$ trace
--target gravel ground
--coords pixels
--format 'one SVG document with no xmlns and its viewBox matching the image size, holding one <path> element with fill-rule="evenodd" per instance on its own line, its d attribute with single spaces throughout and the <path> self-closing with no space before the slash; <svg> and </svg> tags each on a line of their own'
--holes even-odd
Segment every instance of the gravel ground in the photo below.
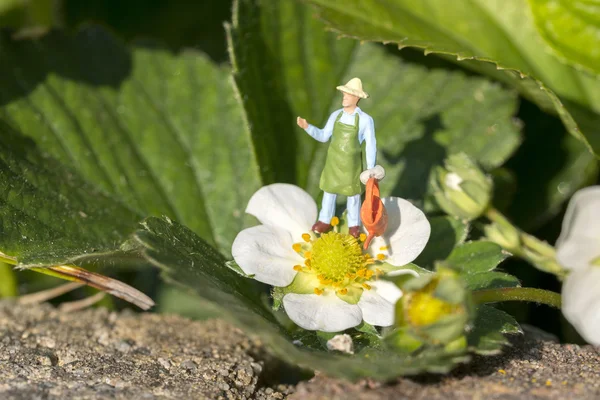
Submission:
<svg viewBox="0 0 600 400">
<path fill-rule="evenodd" d="M 239 330 L 220 320 L 196 322 L 175 316 L 109 312 L 103 309 L 94 309 L 70 314 L 62 313 L 48 305 L 26 307 L 8 302 L 0 302 L 0 399 L 239 399 L 417 399 L 600 399 L 600 353 L 592 346 L 560 345 L 547 335 L 530 329 L 525 336 L 514 340 L 514 346 L 501 356 L 482 357 L 446 376 L 427 375 L 402 379 L 386 384 L 370 381 L 350 383 L 318 374 L 312 378 L 304 376 L 298 371 L 283 365 L 269 355 L 258 341 L 250 339 Z M 291 377 L 296 381 L 283 384 L 282 379 Z"/>
</svg>

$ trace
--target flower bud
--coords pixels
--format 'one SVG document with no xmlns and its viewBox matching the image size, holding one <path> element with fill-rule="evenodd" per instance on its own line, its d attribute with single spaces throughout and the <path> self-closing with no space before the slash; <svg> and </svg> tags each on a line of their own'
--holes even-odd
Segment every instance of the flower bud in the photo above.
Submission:
<svg viewBox="0 0 600 400">
<path fill-rule="evenodd" d="M 518 250 L 521 246 L 521 242 L 519 232 L 513 225 L 494 222 L 483 227 L 485 235 L 489 240 L 498 244 L 504 249 L 513 253 L 518 253 Z"/>
<path fill-rule="evenodd" d="M 436 273 L 425 275 L 406 281 L 402 287 L 403 295 L 396 305 L 396 324 L 404 335 L 409 335 L 413 340 L 417 340 L 423 343 L 446 345 L 453 342 L 460 343 L 468 323 L 472 320 L 474 309 L 471 298 L 471 294 L 457 272 L 439 263 Z M 401 341 L 405 346 L 408 341 L 405 336 Z"/>
<path fill-rule="evenodd" d="M 480 216 L 487 208 L 490 202 L 493 187 L 491 178 L 487 175 L 464 153 L 460 153 L 449 156 L 444 162 L 445 168 L 440 167 L 436 167 L 432 175 L 431 184 L 433 188 L 433 194 L 440 207 L 447 213 L 462 219 L 471 220 Z"/>
</svg>

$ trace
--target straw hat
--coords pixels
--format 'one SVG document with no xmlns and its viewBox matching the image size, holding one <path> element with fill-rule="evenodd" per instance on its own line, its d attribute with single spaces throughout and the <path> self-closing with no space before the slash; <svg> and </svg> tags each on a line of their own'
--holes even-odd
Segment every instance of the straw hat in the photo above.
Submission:
<svg viewBox="0 0 600 400">
<path fill-rule="evenodd" d="M 363 91 L 362 86 L 362 81 L 358 78 L 353 78 L 345 84 L 347 85 L 337 86 L 336 89 L 359 97 L 364 99 L 370 97 L 367 93 Z"/>
</svg>

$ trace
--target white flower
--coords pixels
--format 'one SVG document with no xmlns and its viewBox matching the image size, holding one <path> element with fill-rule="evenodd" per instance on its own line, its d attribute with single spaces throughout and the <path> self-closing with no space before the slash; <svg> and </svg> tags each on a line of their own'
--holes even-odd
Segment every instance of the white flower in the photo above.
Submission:
<svg viewBox="0 0 600 400">
<path fill-rule="evenodd" d="M 570 201 L 563 222 L 561 233 L 556 243 L 557 257 L 558 262 L 566 268 L 571 270 L 562 288 L 562 311 L 566 318 L 577 330 L 585 340 L 594 345 L 600 345 L 600 198 L 600 186 L 593 186 L 578 191 Z"/>
<path fill-rule="evenodd" d="M 309 231 L 317 218 L 317 205 L 310 195 L 300 188 L 289 184 L 274 184 L 260 188 L 250 199 L 246 212 L 256 217 L 263 224 L 243 230 L 237 235 L 232 247 L 233 257 L 242 270 L 261 282 L 287 289 L 282 304 L 289 317 L 303 329 L 337 332 L 359 325 L 363 320 L 371 325 L 390 326 L 394 320 L 394 305 L 403 293 L 391 282 L 376 279 L 386 271 L 389 275 L 416 274 L 413 270 L 399 268 L 414 260 L 424 248 L 430 236 L 430 225 L 424 214 L 420 210 L 404 199 L 392 197 L 383 199 L 388 215 L 388 228 L 383 236 L 374 238 L 367 253 L 362 251 L 362 242 L 347 234 L 335 231 L 318 236 Z"/>
</svg>

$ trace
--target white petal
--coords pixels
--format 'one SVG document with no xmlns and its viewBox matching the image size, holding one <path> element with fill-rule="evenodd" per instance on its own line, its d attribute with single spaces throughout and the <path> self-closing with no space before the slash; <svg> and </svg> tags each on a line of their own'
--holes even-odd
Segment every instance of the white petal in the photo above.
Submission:
<svg viewBox="0 0 600 400">
<path fill-rule="evenodd" d="M 562 310 L 565 317 L 575 328 L 585 340 L 594 345 L 600 346 L 600 267 L 595 266 L 582 269 L 578 269 L 571 272 L 567 277 L 562 290 Z"/>
<path fill-rule="evenodd" d="M 234 240 L 232 247 L 232 254 L 235 261 L 245 273 L 255 275 L 254 279 L 267 284 L 283 287 L 289 285 L 297 273 L 292 267 L 303 263 L 303 258 L 292 249 L 293 241 L 289 232 L 278 228 L 264 225 L 259 225 L 241 231 Z"/>
<path fill-rule="evenodd" d="M 563 241 L 560 246 L 557 246 L 556 256 L 559 263 L 565 268 L 574 270 L 577 269 L 585 269 L 589 267 L 594 259 L 600 257 L 599 239 L 593 239 L 582 237 L 574 238 L 578 236 L 572 236 L 568 239 Z"/>
<path fill-rule="evenodd" d="M 396 302 L 402 297 L 402 291 L 396 285 L 390 282 L 381 280 L 368 283 L 372 286 L 371 290 L 365 290 L 357 304 L 362 311 L 364 321 L 372 325 L 383 326 L 390 326 L 394 323 L 395 307 Z"/>
<path fill-rule="evenodd" d="M 299 294 L 291 293 L 284 296 L 283 301 L 283 305 L 287 314 L 294 323 L 303 328 L 309 330 L 317 330 L 327 332 L 338 332 L 359 325 L 362 320 L 362 314 L 360 308 L 356 305 L 350 304 L 340 299 L 334 294 L 328 294 L 326 293 L 321 295 L 311 294 Z"/>
<path fill-rule="evenodd" d="M 300 240 L 302 233 L 306 233 L 310 231 L 312 224 L 317 220 L 317 205 L 311 196 L 301 188 L 295 185 L 278 183 L 265 186 L 259 189 L 251 198 L 246 209 L 246 212 L 256 217 L 262 224 L 281 228 L 286 230 L 291 233 L 294 240 Z"/>
<path fill-rule="evenodd" d="M 563 221 L 561 233 L 556 243 L 558 261 L 565 267 L 570 269 L 585 268 L 590 265 L 591 261 L 600 256 L 600 186 L 594 186 L 580 190 L 574 195 L 570 201 Z"/>
<path fill-rule="evenodd" d="M 462 189 L 459 184 L 463 182 L 463 179 L 457 174 L 452 172 L 447 174 L 446 175 L 444 181 L 444 182 L 447 187 L 457 191 L 462 191 Z"/>
<path fill-rule="evenodd" d="M 386 262 L 395 266 L 403 266 L 413 261 L 424 249 L 430 236 L 431 230 L 431 226 L 424 213 L 405 199 L 394 197 L 388 197 L 383 199 L 384 204 L 388 215 L 388 226 L 386 231 L 383 236 L 374 238 L 369 248 L 369 252 L 374 256 L 381 253 L 387 256 Z"/>
</svg>

